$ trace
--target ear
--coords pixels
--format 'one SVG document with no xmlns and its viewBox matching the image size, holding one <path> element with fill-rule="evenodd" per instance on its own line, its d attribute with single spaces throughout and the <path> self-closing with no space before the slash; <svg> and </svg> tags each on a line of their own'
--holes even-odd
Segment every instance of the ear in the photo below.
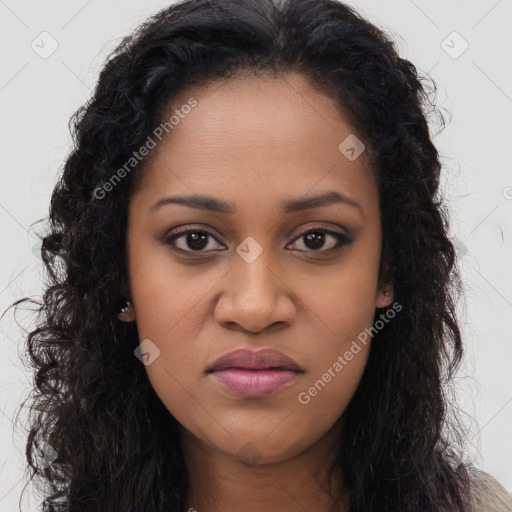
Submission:
<svg viewBox="0 0 512 512">
<path fill-rule="evenodd" d="M 394 288 L 390 269 L 390 265 L 388 263 L 384 263 L 382 268 L 382 272 L 379 273 L 379 284 L 377 288 L 376 297 L 376 308 L 384 308 L 389 306 L 393 303 L 394 297 Z"/>
<path fill-rule="evenodd" d="M 125 322 L 132 322 L 135 318 L 135 311 L 132 303 L 130 286 L 126 277 L 127 276 L 123 276 L 120 284 L 119 291 L 122 299 L 123 297 L 125 301 L 122 308 L 117 316 L 118 319 Z"/>
<path fill-rule="evenodd" d="M 376 308 L 384 308 L 389 306 L 393 303 L 394 295 L 394 290 L 392 284 L 386 284 L 378 287 L 376 298 Z"/>
<path fill-rule="evenodd" d="M 131 322 L 136 319 L 135 318 L 135 311 L 131 302 L 131 301 L 127 303 L 127 304 L 121 311 L 117 316 L 118 319 L 125 322 Z"/>
</svg>

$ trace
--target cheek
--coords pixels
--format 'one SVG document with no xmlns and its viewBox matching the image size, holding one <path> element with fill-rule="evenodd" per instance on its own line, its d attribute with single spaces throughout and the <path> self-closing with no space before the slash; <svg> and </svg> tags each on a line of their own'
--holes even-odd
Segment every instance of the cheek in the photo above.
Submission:
<svg viewBox="0 0 512 512">
<path fill-rule="evenodd" d="M 176 267 L 158 258 L 144 257 L 140 254 L 135 254 L 130 263 L 131 279 L 131 287 L 136 309 L 136 322 L 140 344 L 149 339 L 157 355 L 145 369 L 152 386 L 164 405 L 178 421 L 183 422 L 191 415 L 201 418 L 202 409 L 195 410 L 193 406 L 196 401 L 196 380 L 204 369 L 205 362 L 198 357 L 198 344 L 201 337 L 201 319 L 205 320 L 202 301 L 211 285 L 199 282 L 202 278 L 196 278 L 192 287 L 190 279 L 184 271 L 178 272 Z"/>
<path fill-rule="evenodd" d="M 147 250 L 134 247 L 130 254 L 130 277 L 132 294 L 135 301 L 137 325 L 141 342 L 145 338 L 160 340 L 160 344 L 168 346 L 175 340 L 186 340 L 184 348 L 190 347 L 198 337 L 194 335 L 201 329 L 201 322 L 205 320 L 200 313 L 209 290 L 223 277 L 221 271 L 213 269 L 206 272 L 198 272 L 197 268 L 192 266 L 188 267 L 174 261 L 166 251 L 147 243 Z M 182 347 L 184 343 L 176 344 L 176 348 Z M 182 350 L 184 357 L 188 350 Z"/>
<path fill-rule="evenodd" d="M 302 387 L 297 398 L 303 407 L 310 409 L 307 414 L 321 418 L 320 422 L 334 422 L 343 411 L 354 393 L 366 366 L 371 340 L 370 332 L 375 312 L 375 282 L 365 277 L 350 275 L 344 276 L 343 272 L 333 279 L 329 287 L 324 287 L 319 296 L 310 296 L 310 301 L 307 305 L 310 310 L 310 326 L 305 337 L 305 349 L 309 353 L 307 372 L 304 376 Z M 313 324 L 318 325 L 315 330 Z"/>
<path fill-rule="evenodd" d="M 158 355 L 151 363 L 145 367 L 149 379 L 155 391 L 171 413 L 182 411 L 189 411 L 197 393 L 196 387 L 197 381 L 205 370 L 207 362 L 204 357 L 204 350 L 200 348 L 201 330 L 199 319 L 204 312 L 199 302 L 200 296 L 195 300 L 186 301 L 181 295 L 179 301 L 173 300 L 164 289 L 160 295 L 153 289 L 154 294 L 152 299 L 146 301 L 143 293 L 137 294 L 138 305 L 136 313 L 138 334 L 141 343 L 149 339 Z M 180 420 L 179 413 L 175 417 Z"/>
<path fill-rule="evenodd" d="M 375 300 L 378 262 L 374 258 L 366 260 L 360 255 L 352 261 L 347 260 L 344 268 L 338 268 L 326 285 L 315 287 L 312 280 L 304 293 L 308 293 L 307 309 L 304 314 L 309 317 L 310 327 L 307 348 L 310 355 L 308 371 L 301 383 L 296 398 L 302 409 L 300 413 L 304 421 L 309 422 L 307 431 L 315 435 L 333 425 L 345 409 L 356 390 L 366 366 L 371 342 L 370 330 L 375 314 Z M 313 324 L 317 326 L 316 330 L 312 328 Z"/>
<path fill-rule="evenodd" d="M 342 341 L 323 348 L 310 371 L 305 375 L 296 397 L 298 402 L 305 408 L 310 409 L 308 414 L 312 415 L 321 414 L 322 421 L 333 421 L 341 415 L 356 389 L 366 366 L 370 345 L 370 337 L 365 334 L 365 339 L 354 337 L 348 337 Z"/>
<path fill-rule="evenodd" d="M 320 286 L 314 278 L 309 278 L 302 282 L 300 294 L 304 297 L 304 308 L 301 314 L 305 320 L 310 336 L 316 332 L 315 341 L 311 340 L 307 348 L 311 355 L 311 359 L 317 371 L 326 370 L 335 361 L 337 356 L 350 349 L 351 343 L 356 340 L 370 341 L 369 336 L 365 336 L 366 330 L 372 325 L 375 313 L 375 307 L 377 279 L 378 270 L 375 264 L 367 265 L 360 261 L 358 266 L 347 261 L 345 266 L 336 269 L 327 279 L 322 279 Z M 362 343 L 360 353 L 365 351 Z"/>
<path fill-rule="evenodd" d="M 333 343 L 325 343 L 318 346 L 310 370 L 305 376 L 297 390 L 294 397 L 296 403 L 293 422 L 281 431 L 281 439 L 288 438 L 286 432 L 297 432 L 297 446 L 307 447 L 316 442 L 331 429 L 345 410 L 357 388 L 367 363 L 370 346 L 370 337 L 365 334 L 364 340 L 357 328 L 353 330 L 353 336 L 344 329 L 340 327 L 338 341 Z M 276 436 L 277 446 L 280 440 Z"/>
</svg>

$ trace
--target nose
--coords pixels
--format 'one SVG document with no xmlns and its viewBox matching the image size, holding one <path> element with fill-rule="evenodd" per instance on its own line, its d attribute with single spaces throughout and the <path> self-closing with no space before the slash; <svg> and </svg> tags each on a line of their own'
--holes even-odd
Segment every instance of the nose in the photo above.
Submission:
<svg viewBox="0 0 512 512">
<path fill-rule="evenodd" d="M 286 282 L 286 277 L 278 270 L 279 266 L 274 264 L 270 267 L 264 251 L 254 262 L 249 263 L 238 257 L 233 267 L 220 282 L 221 290 L 215 307 L 214 316 L 219 325 L 234 330 L 249 331 L 253 333 L 267 332 L 272 329 L 281 329 L 291 325 L 295 319 L 296 311 L 294 303 L 293 283 Z"/>
</svg>

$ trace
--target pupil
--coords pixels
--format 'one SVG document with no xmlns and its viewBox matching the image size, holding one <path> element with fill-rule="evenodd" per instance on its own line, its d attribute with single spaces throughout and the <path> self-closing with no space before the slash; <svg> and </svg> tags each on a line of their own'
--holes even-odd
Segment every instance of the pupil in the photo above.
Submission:
<svg viewBox="0 0 512 512">
<path fill-rule="evenodd" d="M 306 236 L 307 241 L 313 243 L 313 247 L 309 248 L 315 249 L 319 249 L 323 246 L 324 240 L 324 234 L 320 232 L 314 232 L 307 235 Z"/>
<path fill-rule="evenodd" d="M 207 234 L 203 232 L 198 232 L 201 234 L 195 233 L 189 234 L 187 238 L 187 244 L 188 244 L 190 248 L 199 250 L 204 248 L 207 244 Z"/>
</svg>

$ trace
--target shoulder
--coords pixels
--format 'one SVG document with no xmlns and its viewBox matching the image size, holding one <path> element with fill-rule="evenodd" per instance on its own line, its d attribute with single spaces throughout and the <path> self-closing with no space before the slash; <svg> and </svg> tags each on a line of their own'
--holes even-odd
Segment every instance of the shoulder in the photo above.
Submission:
<svg viewBox="0 0 512 512">
<path fill-rule="evenodd" d="M 512 512 L 512 496 L 498 481 L 488 474 L 483 471 L 474 469 L 471 473 L 471 495 L 475 512 Z"/>
</svg>

